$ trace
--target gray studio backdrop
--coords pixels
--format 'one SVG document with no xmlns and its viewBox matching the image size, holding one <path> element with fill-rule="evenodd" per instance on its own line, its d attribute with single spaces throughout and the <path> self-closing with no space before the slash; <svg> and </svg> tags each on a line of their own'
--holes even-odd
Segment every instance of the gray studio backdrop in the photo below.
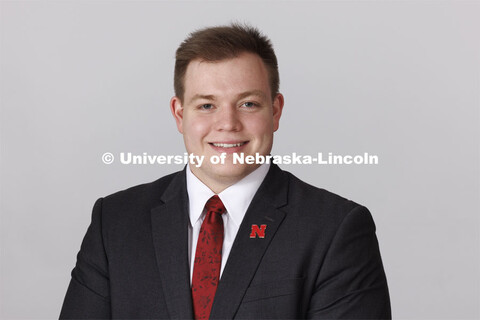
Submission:
<svg viewBox="0 0 480 320">
<path fill-rule="evenodd" d="M 281 166 L 309 183 L 328 189 L 367 206 L 373 214 L 389 283 L 394 317 L 398 319 L 472 319 L 480 317 L 479 306 L 479 146 L 480 2 L 462 1 L 222 2 L 118 1 L 1 1 L 1 319 L 50 319 L 58 316 L 80 244 L 89 223 L 93 203 L 98 198 L 133 185 L 154 180 L 168 173 L 182 169 L 182 165 L 122 165 L 117 160 L 120 152 L 157 155 L 184 154 L 183 141 L 169 112 L 169 100 L 173 94 L 172 84 L 175 49 L 188 33 L 197 28 L 236 21 L 252 23 L 273 39 L 280 65 L 281 87 L 287 101 L 272 153 L 315 155 L 319 152 L 342 154 L 377 154 L 379 165 L 288 165 Z M 118 157 L 113 164 L 105 165 L 101 158 L 106 151 Z"/>
</svg>

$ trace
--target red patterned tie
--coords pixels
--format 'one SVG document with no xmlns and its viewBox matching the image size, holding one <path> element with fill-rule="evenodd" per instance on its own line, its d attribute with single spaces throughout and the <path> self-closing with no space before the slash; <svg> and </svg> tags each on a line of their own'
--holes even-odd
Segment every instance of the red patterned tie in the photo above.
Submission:
<svg viewBox="0 0 480 320">
<path fill-rule="evenodd" d="M 210 198 L 205 205 L 206 211 L 206 215 L 201 227 L 198 239 L 194 264 L 192 283 L 192 292 L 194 313 L 195 319 L 208 319 L 210 314 L 220 275 L 221 263 L 221 257 L 224 234 L 223 220 L 221 216 L 226 210 L 222 202 L 216 194 Z"/>
</svg>

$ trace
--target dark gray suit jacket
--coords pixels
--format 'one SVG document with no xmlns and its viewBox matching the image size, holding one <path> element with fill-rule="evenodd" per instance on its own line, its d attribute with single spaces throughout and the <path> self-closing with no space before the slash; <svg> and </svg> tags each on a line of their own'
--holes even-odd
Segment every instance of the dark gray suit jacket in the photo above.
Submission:
<svg viewBox="0 0 480 320">
<path fill-rule="evenodd" d="M 324 190 L 309 185 L 272 164 L 269 172 L 252 201 L 238 232 L 220 281 L 212 308 L 211 319 L 290 319 L 310 318 L 333 319 L 391 319 L 389 295 L 375 232 L 375 226 L 369 211 L 364 207 Z M 154 182 L 134 187 L 98 200 L 94 206 L 91 224 L 83 241 L 60 315 L 61 319 L 108 318 L 139 319 L 189 319 L 193 318 L 188 252 L 188 201 L 185 170 L 162 178 Z M 267 226 L 264 238 L 249 238 L 253 224 Z"/>
</svg>

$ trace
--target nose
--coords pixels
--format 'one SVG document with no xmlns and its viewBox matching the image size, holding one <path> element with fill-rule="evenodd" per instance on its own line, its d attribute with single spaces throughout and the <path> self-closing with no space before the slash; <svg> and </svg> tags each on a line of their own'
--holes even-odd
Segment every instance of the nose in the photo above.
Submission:
<svg viewBox="0 0 480 320">
<path fill-rule="evenodd" d="M 217 131 L 240 131 L 242 124 L 241 126 L 240 116 L 239 112 L 235 106 L 226 106 L 221 108 L 220 108 L 216 115 L 215 123 Z"/>
</svg>

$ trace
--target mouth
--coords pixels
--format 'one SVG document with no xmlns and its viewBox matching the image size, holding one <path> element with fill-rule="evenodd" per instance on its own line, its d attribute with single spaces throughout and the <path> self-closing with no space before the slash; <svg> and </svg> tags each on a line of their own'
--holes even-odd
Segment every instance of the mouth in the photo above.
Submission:
<svg viewBox="0 0 480 320">
<path fill-rule="evenodd" d="M 239 142 L 235 141 L 230 141 L 226 142 L 210 142 L 209 145 L 215 150 L 220 153 L 225 153 L 229 154 L 234 153 L 238 153 L 242 152 L 244 148 L 249 142 L 250 141 L 243 141 Z"/>
<path fill-rule="evenodd" d="M 247 141 L 243 142 L 235 143 L 210 143 L 208 144 L 215 146 L 213 147 L 224 148 L 229 148 L 240 147 L 249 142 Z"/>
</svg>

